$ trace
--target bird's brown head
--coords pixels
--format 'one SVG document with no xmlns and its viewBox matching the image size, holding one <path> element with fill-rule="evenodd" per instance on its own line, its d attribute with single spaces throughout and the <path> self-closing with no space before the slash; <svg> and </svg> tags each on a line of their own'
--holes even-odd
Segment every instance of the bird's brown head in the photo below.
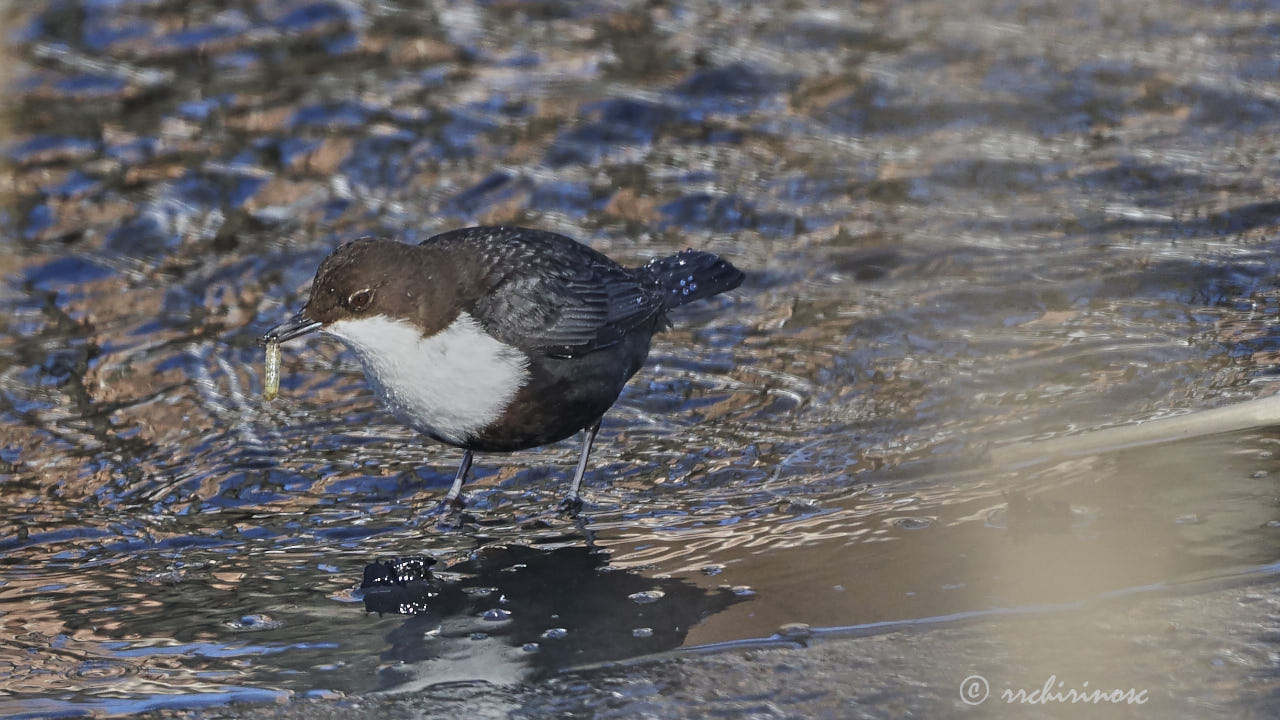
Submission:
<svg viewBox="0 0 1280 720">
<path fill-rule="evenodd" d="M 302 312 L 311 320 L 325 324 L 347 319 L 355 319 L 379 314 L 380 305 L 384 304 L 383 291 L 388 285 L 394 270 L 403 271 L 411 247 L 397 242 L 366 238 L 344 243 L 327 256 L 318 268 L 309 299 Z"/>
<path fill-rule="evenodd" d="M 382 315 L 393 318 L 412 319 L 430 329 L 435 315 L 448 314 L 451 308 L 441 307 L 442 293 L 430 263 L 432 259 L 422 247 L 381 239 L 363 238 L 342 244 L 327 256 L 318 268 L 307 303 L 292 319 L 274 328 L 263 337 L 265 341 L 281 342 L 345 320 L 355 320 Z"/>
</svg>

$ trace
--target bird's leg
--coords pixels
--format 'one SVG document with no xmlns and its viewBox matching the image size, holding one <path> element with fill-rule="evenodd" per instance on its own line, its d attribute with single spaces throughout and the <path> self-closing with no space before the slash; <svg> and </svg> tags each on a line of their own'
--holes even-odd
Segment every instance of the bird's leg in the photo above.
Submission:
<svg viewBox="0 0 1280 720">
<path fill-rule="evenodd" d="M 441 502 L 440 509 L 458 513 L 465 507 L 465 502 L 462 497 L 461 492 L 471 466 L 473 457 L 471 450 L 465 450 L 451 487 Z"/>
<path fill-rule="evenodd" d="M 583 502 L 580 496 L 580 488 L 586 469 L 588 458 L 595 438 L 600 428 L 602 417 L 584 431 L 583 442 L 579 459 L 569 491 L 559 507 L 560 511 L 575 517 L 581 509 Z"/>
</svg>

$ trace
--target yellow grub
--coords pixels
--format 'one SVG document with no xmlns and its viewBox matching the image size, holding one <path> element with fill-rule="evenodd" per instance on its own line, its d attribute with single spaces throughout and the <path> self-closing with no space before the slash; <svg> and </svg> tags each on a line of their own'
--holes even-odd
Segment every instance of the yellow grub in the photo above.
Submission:
<svg viewBox="0 0 1280 720">
<path fill-rule="evenodd" d="M 266 364 L 263 396 L 268 401 L 272 400 L 278 395 L 280 378 L 280 347 L 278 342 L 270 341 L 266 343 Z"/>
</svg>

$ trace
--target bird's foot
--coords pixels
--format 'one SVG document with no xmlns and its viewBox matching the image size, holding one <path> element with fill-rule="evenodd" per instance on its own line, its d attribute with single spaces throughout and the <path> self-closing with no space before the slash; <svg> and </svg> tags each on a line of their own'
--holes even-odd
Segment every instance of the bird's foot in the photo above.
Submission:
<svg viewBox="0 0 1280 720">
<path fill-rule="evenodd" d="M 445 496 L 439 503 L 433 512 L 435 514 L 441 514 L 458 513 L 464 510 L 467 501 L 460 494 L 459 496 Z"/>
<path fill-rule="evenodd" d="M 466 523 L 475 523 L 475 516 L 465 512 L 465 500 L 460 497 L 447 497 L 442 500 L 432 513 L 438 517 L 437 528 L 441 530 L 454 530 L 461 529 Z"/>
<path fill-rule="evenodd" d="M 572 518 L 576 518 L 582 509 L 584 504 L 580 496 L 572 495 L 563 499 L 558 506 L 558 513 Z"/>
</svg>

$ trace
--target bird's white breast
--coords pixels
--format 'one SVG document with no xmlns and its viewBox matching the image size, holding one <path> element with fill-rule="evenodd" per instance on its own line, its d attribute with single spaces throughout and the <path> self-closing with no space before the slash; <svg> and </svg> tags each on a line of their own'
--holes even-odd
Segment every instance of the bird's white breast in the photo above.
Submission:
<svg viewBox="0 0 1280 720">
<path fill-rule="evenodd" d="M 517 349 L 492 338 L 470 315 L 463 313 L 445 329 L 426 338 L 413 323 L 383 316 L 333 322 L 323 330 L 340 339 L 356 353 L 375 392 L 397 418 L 419 431 L 459 444 L 500 416 L 529 377 L 528 358 Z"/>
</svg>

